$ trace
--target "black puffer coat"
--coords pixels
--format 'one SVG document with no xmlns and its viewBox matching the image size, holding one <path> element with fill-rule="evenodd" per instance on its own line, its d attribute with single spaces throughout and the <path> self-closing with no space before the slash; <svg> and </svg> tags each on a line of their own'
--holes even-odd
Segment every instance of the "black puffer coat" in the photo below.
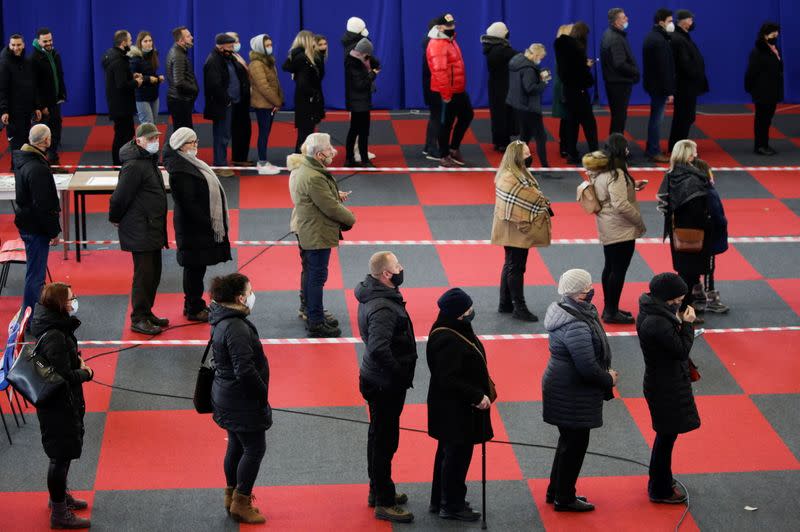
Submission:
<svg viewBox="0 0 800 532">
<path fill-rule="evenodd" d="M 784 97 L 784 70 L 783 63 L 763 39 L 759 39 L 750 55 L 745 76 L 745 89 L 751 96 L 754 103 L 763 104 L 772 104 L 782 101 Z"/>
<path fill-rule="evenodd" d="M 50 363 L 58 374 L 66 380 L 67 384 L 46 401 L 37 407 L 37 411 L 44 450 L 49 458 L 64 459 L 80 459 L 83 444 L 85 404 L 82 383 L 91 380 L 90 371 L 80 369 L 79 353 L 75 331 L 81 324 L 77 318 L 53 311 L 42 305 L 36 305 L 34 316 L 31 325 L 31 332 L 36 338 L 44 336 L 39 346 L 39 351 Z"/>
<path fill-rule="evenodd" d="M 269 381 L 269 366 L 255 326 L 247 319 L 248 308 L 240 305 L 224 306 L 212 301 L 209 321 L 212 326 L 212 344 L 215 373 L 212 389 L 213 420 L 222 428 L 236 432 L 255 432 L 269 429 L 272 424 L 272 411 L 268 401 Z"/>
<path fill-rule="evenodd" d="M 597 318 L 597 312 L 593 305 L 587 305 L 565 297 L 560 304 L 595 321 L 595 327 L 579 319 L 556 303 L 552 303 L 547 310 L 544 325 L 549 334 L 550 358 L 542 379 L 543 401 L 543 418 L 546 423 L 567 428 L 596 428 L 603 425 L 602 411 L 604 398 L 608 397 L 613 383 L 612 377 L 608 372 L 611 360 L 610 353 L 605 353 L 604 344 L 607 340 L 598 336 L 593 328 L 602 328 Z"/>
<path fill-rule="evenodd" d="M 152 155 L 137 145 L 134 139 L 122 147 L 119 153 L 123 164 L 119 174 L 118 184 L 110 199 L 109 221 L 119 224 L 118 230 L 121 250 L 133 252 L 154 251 L 167 247 L 167 203 L 166 192 L 161 172 L 157 165 L 157 154 Z"/>
<path fill-rule="evenodd" d="M 404 391 L 412 386 L 417 358 L 416 344 L 412 323 L 405 307 L 405 302 L 399 290 L 387 287 L 368 274 L 355 288 L 355 296 L 359 303 L 358 310 L 358 328 L 366 348 L 360 369 L 360 379 L 379 390 L 392 391 Z"/>
<path fill-rule="evenodd" d="M 14 222 L 20 232 L 43 235 L 51 239 L 56 237 L 61 232 L 59 196 L 53 179 L 53 175 L 44 153 L 26 143 L 21 150 L 17 150 L 12 153 L 12 165 L 15 175 L 16 206 Z"/>
<path fill-rule="evenodd" d="M 231 260 L 230 242 L 228 237 L 227 214 L 223 205 L 223 216 L 225 220 L 225 236 L 222 242 L 215 242 L 210 210 L 209 191 L 208 182 L 198 168 L 181 156 L 168 145 L 164 151 L 164 164 L 169 174 L 169 182 L 174 204 L 174 226 L 177 244 L 177 263 L 182 266 L 208 266 Z"/>
<path fill-rule="evenodd" d="M 479 410 L 472 406 L 480 403 L 484 395 L 489 396 L 489 376 L 485 349 L 475 334 L 470 323 L 440 315 L 431 329 L 427 346 L 427 360 L 431 375 L 427 399 L 428 407 L 428 432 L 431 437 L 450 443 L 468 444 L 489 441 L 493 436 L 489 410 Z M 469 341 L 473 346 L 453 332 L 446 330 L 434 331 L 438 328 L 452 329 Z"/>
<path fill-rule="evenodd" d="M 104 54 L 101 63 L 105 73 L 105 90 L 109 116 L 113 118 L 118 117 L 130 117 L 136 113 L 135 96 L 135 90 L 138 86 L 130 69 L 129 59 L 124 51 L 117 47 L 109 48 Z"/>
<path fill-rule="evenodd" d="M 603 78 L 607 84 L 637 84 L 640 79 L 640 72 L 628 41 L 626 32 L 615 27 L 608 27 L 603 34 L 600 49 L 600 55 Z"/>
<path fill-rule="evenodd" d="M 663 193 L 667 193 L 669 209 L 666 213 L 664 235 L 669 237 L 674 271 L 688 275 L 700 275 L 708 272 L 711 247 L 713 240 L 714 228 L 709 208 L 709 199 L 710 183 L 704 173 L 689 164 L 676 164 L 673 170 L 666 175 L 659 190 L 659 196 Z M 690 253 L 675 251 L 672 240 L 673 227 L 704 230 L 703 250 L 698 253 Z"/>
<path fill-rule="evenodd" d="M 653 428 L 657 433 L 668 434 L 678 434 L 697 429 L 700 425 L 700 420 L 693 394 L 690 378 L 688 361 L 694 338 L 694 326 L 687 322 L 682 322 L 668 308 L 664 302 L 646 292 L 640 298 L 636 328 L 645 363 L 645 371 L 643 383 L 644 394 L 651 414 Z"/>
<path fill-rule="evenodd" d="M 359 59 L 348 54 L 345 60 L 345 93 L 346 109 L 355 112 L 361 112 L 370 111 L 372 107 L 372 94 L 375 90 L 375 81 L 376 75 L 374 70 L 368 70 L 365 64 Z"/>
<path fill-rule="evenodd" d="M 316 124 L 322 120 L 325 115 L 321 81 L 324 74 L 324 63 L 315 64 L 311 62 L 305 54 L 304 48 L 300 47 L 292 50 L 289 57 L 282 66 L 283 70 L 292 74 L 295 82 L 295 126 L 299 127 L 309 122 Z"/>
</svg>

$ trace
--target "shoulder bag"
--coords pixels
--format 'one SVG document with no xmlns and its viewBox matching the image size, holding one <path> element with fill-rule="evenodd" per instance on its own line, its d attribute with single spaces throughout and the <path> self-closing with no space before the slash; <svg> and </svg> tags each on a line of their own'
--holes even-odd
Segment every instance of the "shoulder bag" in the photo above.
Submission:
<svg viewBox="0 0 800 532">
<path fill-rule="evenodd" d="M 587 214 L 597 214 L 602 208 L 597 196 L 595 187 L 592 180 L 584 180 L 578 186 L 576 191 L 577 195 L 576 200 Z"/>
<path fill-rule="evenodd" d="M 212 346 L 213 336 L 209 341 L 205 349 L 197 375 L 193 398 L 194 407 L 197 412 L 201 414 L 211 413 L 213 410 L 211 399 L 211 391 L 215 372 L 213 368 L 209 367 L 206 363 L 207 358 Z"/>
<path fill-rule="evenodd" d="M 41 342 L 50 331 L 46 331 L 38 340 L 34 347 L 29 344 L 23 345 L 20 353 L 8 373 L 7 379 L 14 389 L 24 397 L 30 403 L 37 407 L 65 385 L 66 381 L 61 375 L 57 373 L 48 360 L 38 352 Z"/>
<path fill-rule="evenodd" d="M 472 347 L 478 353 L 480 358 L 486 366 L 487 371 L 487 375 L 489 375 L 488 367 L 483 352 L 479 349 L 477 345 L 455 330 L 447 327 L 439 327 L 432 330 L 429 336 L 432 336 L 434 332 L 443 331 L 448 331 L 456 335 Z M 490 376 L 488 376 L 488 392 L 487 396 L 493 404 L 497 398 L 497 393 L 495 384 Z"/>
</svg>

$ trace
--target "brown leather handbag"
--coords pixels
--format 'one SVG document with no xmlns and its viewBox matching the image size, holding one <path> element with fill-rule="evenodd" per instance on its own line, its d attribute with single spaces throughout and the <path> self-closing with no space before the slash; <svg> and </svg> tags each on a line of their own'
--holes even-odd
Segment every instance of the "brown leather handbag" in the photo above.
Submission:
<svg viewBox="0 0 800 532">
<path fill-rule="evenodd" d="M 704 229 L 682 228 L 675 227 L 675 219 L 673 214 L 672 221 L 672 241 L 675 251 L 686 253 L 699 253 L 703 250 L 704 234 Z"/>
</svg>

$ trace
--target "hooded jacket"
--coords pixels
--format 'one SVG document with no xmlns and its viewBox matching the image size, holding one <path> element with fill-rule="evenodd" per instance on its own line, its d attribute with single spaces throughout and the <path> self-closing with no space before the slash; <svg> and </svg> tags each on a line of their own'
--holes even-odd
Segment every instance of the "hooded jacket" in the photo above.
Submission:
<svg viewBox="0 0 800 532">
<path fill-rule="evenodd" d="M 639 204 L 636 199 L 635 183 L 621 170 L 601 172 L 592 181 L 602 209 L 595 214 L 599 238 L 604 246 L 637 239 L 645 234 L 646 228 L 641 216 Z"/>
<path fill-rule="evenodd" d="M 24 56 L 17 56 L 6 46 L 0 53 L 0 114 L 21 115 L 33 114 L 34 110 L 41 107 L 38 94 L 38 85 L 35 74 L 32 60 Z"/>
<path fill-rule="evenodd" d="M 49 53 L 43 50 L 39 45 L 38 40 L 34 40 L 33 49 L 31 57 L 37 82 L 37 89 L 40 102 L 43 107 L 50 108 L 67 99 L 67 92 L 65 83 L 61 57 L 55 48 Z M 52 56 L 53 63 L 55 66 L 55 74 L 54 72 L 48 55 Z"/>
<path fill-rule="evenodd" d="M 345 58 L 345 95 L 346 109 L 355 112 L 362 112 L 371 110 L 372 106 L 372 94 L 375 90 L 375 81 L 376 75 L 374 70 L 368 70 L 364 62 L 359 59 L 348 54 Z"/>
<path fill-rule="evenodd" d="M 587 57 L 585 47 L 575 38 L 568 35 L 561 35 L 555 41 L 554 46 L 557 64 L 558 75 L 562 83 L 565 95 L 579 93 L 587 90 L 594 85 L 594 79 L 590 68 L 587 64 Z"/>
<path fill-rule="evenodd" d="M 453 94 L 466 92 L 466 81 L 465 66 L 461 51 L 454 37 L 450 38 L 433 27 L 428 34 L 430 40 L 427 46 L 426 56 L 431 75 L 431 91 L 439 93 L 443 100 L 450 100 Z"/>
<path fill-rule="evenodd" d="M 135 89 L 135 97 L 136 101 L 145 102 L 153 102 L 159 98 L 159 87 L 161 82 L 151 83 L 150 77 L 158 77 L 156 70 L 152 67 L 151 58 L 153 54 L 159 55 L 155 48 L 149 52 L 144 52 L 136 46 L 132 46 L 128 54 L 130 68 L 133 73 L 141 73 L 144 79 L 141 87 Z"/>
<path fill-rule="evenodd" d="M 508 93 L 505 102 L 512 107 L 524 111 L 542 113 L 541 96 L 547 86 L 541 79 L 541 70 L 522 53 L 517 53 L 510 61 L 507 67 Z"/>
<path fill-rule="evenodd" d="M 274 58 L 269 65 L 267 55 L 251 50 L 249 55 L 250 61 L 248 72 L 250 81 L 251 99 L 250 103 L 253 108 L 260 109 L 272 109 L 276 107 L 282 107 L 284 103 L 284 95 L 282 90 L 274 60 Z"/>
<path fill-rule="evenodd" d="M 500 38 L 488 35 L 481 35 L 480 40 L 482 47 L 482 51 L 486 58 L 489 75 L 489 80 L 488 89 L 490 102 L 505 103 L 505 98 L 509 90 L 509 61 L 518 53 L 511 46 L 508 40 L 504 38 Z"/>
<path fill-rule="evenodd" d="M 50 239 L 55 238 L 61 231 L 59 198 L 55 185 L 53 175 L 44 153 L 32 146 L 24 144 L 21 149 L 12 152 L 12 164 L 15 174 L 16 207 L 14 222 L 20 232 L 43 235 Z"/>
<path fill-rule="evenodd" d="M 137 84 L 130 69 L 129 59 L 125 52 L 118 47 L 113 47 L 105 51 L 101 62 L 105 75 L 105 90 L 109 116 L 113 118 L 118 117 L 130 117 L 136 113 L 135 94 Z"/>
<path fill-rule="evenodd" d="M 349 52 L 353 50 L 358 42 L 365 37 L 358 33 L 354 33 L 346 30 L 341 39 L 342 46 L 343 44 L 345 63 L 349 53 Z M 373 69 L 378 70 L 381 68 L 379 60 L 375 56 L 370 56 L 370 61 Z M 371 39 L 367 39 L 371 41 Z"/>
</svg>

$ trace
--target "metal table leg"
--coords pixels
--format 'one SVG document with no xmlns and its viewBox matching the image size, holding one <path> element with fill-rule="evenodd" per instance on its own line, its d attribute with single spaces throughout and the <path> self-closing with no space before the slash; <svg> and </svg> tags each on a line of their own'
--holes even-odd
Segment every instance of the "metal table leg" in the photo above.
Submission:
<svg viewBox="0 0 800 532">
<path fill-rule="evenodd" d="M 78 191 L 73 191 L 74 213 L 75 238 L 76 242 L 81 240 L 80 207 L 79 197 L 80 195 Z M 76 258 L 77 262 L 81 262 L 80 251 L 80 243 L 75 245 Z"/>
<path fill-rule="evenodd" d="M 81 212 L 82 234 L 83 240 L 87 240 L 87 233 L 86 210 L 86 195 L 81 193 Z M 84 249 L 87 249 L 87 244 L 83 244 Z"/>
<path fill-rule="evenodd" d="M 64 260 L 68 259 L 69 244 L 65 244 L 70 240 L 70 204 L 69 191 L 65 189 L 61 191 L 62 219 L 62 231 L 64 243 L 63 246 Z"/>
</svg>

